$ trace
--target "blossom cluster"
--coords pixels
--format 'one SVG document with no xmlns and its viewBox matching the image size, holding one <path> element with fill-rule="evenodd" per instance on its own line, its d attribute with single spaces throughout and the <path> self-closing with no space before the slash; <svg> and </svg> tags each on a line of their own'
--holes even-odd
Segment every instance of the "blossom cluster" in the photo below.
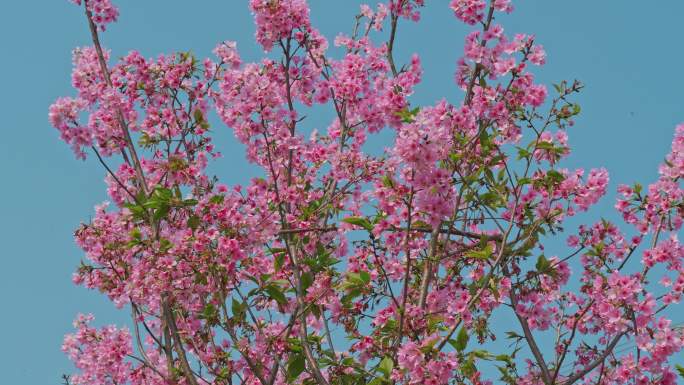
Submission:
<svg viewBox="0 0 684 385">
<path fill-rule="evenodd" d="M 105 31 L 107 24 L 117 21 L 119 14 L 118 8 L 114 5 L 113 5 L 111 0 L 69 0 L 77 5 L 81 5 L 82 2 L 85 3 L 86 10 L 92 13 L 92 20 L 101 31 Z"/>
</svg>

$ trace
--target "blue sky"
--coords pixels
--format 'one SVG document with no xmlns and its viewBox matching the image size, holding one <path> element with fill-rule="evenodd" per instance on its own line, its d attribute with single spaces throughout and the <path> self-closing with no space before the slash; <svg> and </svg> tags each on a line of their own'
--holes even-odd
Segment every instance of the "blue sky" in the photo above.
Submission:
<svg viewBox="0 0 684 385">
<path fill-rule="evenodd" d="M 82 255 L 74 244 L 72 234 L 79 222 L 88 220 L 94 205 L 106 199 L 102 168 L 92 159 L 85 162 L 76 160 L 47 121 L 47 108 L 58 96 L 74 94 L 70 86 L 71 49 L 90 43 L 82 10 L 65 1 L 5 1 L 0 9 L 0 39 L 3 52 L 0 62 L 3 91 L 0 95 L 0 111 L 3 117 L 3 137 L 0 141 L 0 168 L 4 186 L 0 191 L 0 240 L 3 246 L 0 286 L 0 302 L 3 307 L 0 318 L 0 369 L 4 384 L 59 384 L 61 374 L 72 369 L 60 350 L 62 336 L 71 330 L 71 322 L 77 312 L 93 312 L 101 323 L 126 323 L 128 313 L 116 310 L 102 295 L 72 285 L 70 278 Z M 500 18 L 507 32 L 533 33 L 548 52 L 547 65 L 536 71 L 539 80 L 549 85 L 564 79 L 580 79 L 587 87 L 576 99 L 584 111 L 569 134 L 573 152 L 566 167 L 604 166 L 611 172 L 611 192 L 592 213 L 581 218 L 590 221 L 601 215 L 612 217 L 613 192 L 618 183 L 651 182 L 655 178 L 657 167 L 668 150 L 675 124 L 684 120 L 681 92 L 684 86 L 681 16 L 684 12 L 684 1 L 664 0 L 657 2 L 576 0 L 571 2 L 551 0 L 514 1 L 516 13 Z M 263 53 L 252 41 L 254 30 L 246 1 L 230 0 L 181 1 L 177 0 L 120 0 L 120 22 L 110 26 L 102 41 L 118 57 L 135 48 L 148 57 L 177 50 L 190 50 L 205 58 L 220 40 L 236 40 L 244 60 L 258 60 Z M 433 103 L 443 97 L 456 102 L 462 95 L 452 82 L 456 59 L 460 56 L 466 28 L 447 9 L 448 0 L 431 0 L 423 11 L 423 24 L 402 23 L 398 37 L 398 61 L 406 61 L 414 51 L 421 55 L 426 74 L 412 101 L 416 105 Z M 339 32 L 349 32 L 360 1 L 310 0 L 314 24 L 331 39 Z M 215 135 L 225 155 L 212 168 L 227 184 L 245 183 L 253 170 L 242 160 L 243 150 L 234 140 L 229 129 L 216 126 Z"/>
</svg>

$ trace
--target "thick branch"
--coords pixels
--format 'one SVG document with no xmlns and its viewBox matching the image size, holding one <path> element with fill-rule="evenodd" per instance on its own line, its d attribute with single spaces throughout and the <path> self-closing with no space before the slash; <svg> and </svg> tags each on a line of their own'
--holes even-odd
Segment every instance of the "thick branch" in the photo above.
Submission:
<svg viewBox="0 0 684 385">
<path fill-rule="evenodd" d="M 524 336 L 537 363 L 540 368 L 543 382 L 548 385 L 551 385 L 551 376 L 547 365 L 530 329 L 527 319 L 519 314 L 517 310 L 517 297 L 514 290 L 511 290 L 510 295 L 512 307 L 515 314 L 523 330 Z"/>
</svg>

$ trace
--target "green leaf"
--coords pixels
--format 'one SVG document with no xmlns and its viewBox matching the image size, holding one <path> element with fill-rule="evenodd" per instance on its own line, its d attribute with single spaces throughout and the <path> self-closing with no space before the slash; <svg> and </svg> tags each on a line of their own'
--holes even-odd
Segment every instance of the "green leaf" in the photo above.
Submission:
<svg viewBox="0 0 684 385">
<path fill-rule="evenodd" d="M 366 271 L 360 271 L 359 273 L 360 277 L 364 284 L 366 284 L 370 283 L 371 278 L 370 274 Z"/>
<path fill-rule="evenodd" d="M 136 203 L 141 205 L 145 203 L 147 199 L 147 196 L 144 191 L 140 190 L 136 195 L 135 203 L 136 201 Z"/>
<path fill-rule="evenodd" d="M 559 183 L 565 180 L 565 176 L 561 173 L 555 170 L 548 170 L 547 172 L 547 176 L 554 182 Z"/>
<path fill-rule="evenodd" d="M 461 327 L 461 328 L 457 336 L 454 346 L 455 349 L 460 352 L 464 351 L 466 347 L 469 340 L 469 336 L 468 335 L 467 330 L 465 327 Z"/>
<path fill-rule="evenodd" d="M 493 254 L 493 248 L 492 246 L 488 244 L 484 249 L 480 250 L 472 250 L 466 253 L 466 256 L 473 258 L 485 260 L 490 259 Z"/>
<path fill-rule="evenodd" d="M 207 304 L 206 304 L 203 310 L 201 315 L 203 319 L 210 320 L 216 317 L 217 313 L 217 309 L 216 308 L 213 304 L 209 303 Z"/>
<path fill-rule="evenodd" d="M 197 284 L 206 285 L 207 283 L 207 279 L 206 275 L 198 272 L 197 271 L 194 275 L 194 282 Z"/>
<path fill-rule="evenodd" d="M 276 255 L 275 253 L 274 264 L 274 268 L 276 272 L 279 272 L 281 269 L 284 263 L 285 258 L 285 254 L 283 253 L 277 253 Z"/>
<path fill-rule="evenodd" d="M 414 222 L 413 220 L 411 227 L 412 229 L 415 228 L 431 229 L 430 225 L 426 222 L 419 220 L 415 220 Z"/>
<path fill-rule="evenodd" d="M 283 293 L 280 288 L 274 285 L 270 285 L 264 288 L 269 297 L 274 300 L 279 304 L 284 305 L 288 302 L 286 297 Z"/>
<path fill-rule="evenodd" d="M 497 192 L 493 191 L 489 191 L 485 193 L 480 195 L 479 197 L 483 204 L 488 205 L 488 206 L 493 204 L 497 202 L 499 198 L 499 194 Z"/>
<path fill-rule="evenodd" d="M 313 276 L 311 272 L 306 272 L 301 275 L 301 282 L 302 290 L 306 291 L 311 285 L 314 281 Z"/>
<path fill-rule="evenodd" d="M 134 239 L 139 240 L 137 241 L 141 240 L 142 236 L 141 232 L 139 228 L 133 228 L 130 232 L 130 236 Z"/>
<path fill-rule="evenodd" d="M 390 176 L 386 175 L 384 175 L 382 181 L 382 182 L 385 187 L 392 188 L 394 184 L 392 179 Z"/>
<path fill-rule="evenodd" d="M 389 357 L 384 357 L 378 366 L 378 370 L 384 374 L 385 378 L 389 378 L 393 369 L 394 365 L 394 364 L 393 360 Z"/>
<path fill-rule="evenodd" d="M 512 357 L 506 354 L 499 354 L 494 357 L 495 360 L 504 362 L 508 363 L 512 363 Z"/>
<path fill-rule="evenodd" d="M 470 354 L 478 358 L 488 360 L 492 358 L 492 354 L 486 350 L 475 350 L 471 352 L 470 353 Z"/>
<path fill-rule="evenodd" d="M 153 197 L 155 197 L 162 201 L 167 201 L 167 202 L 172 198 L 173 194 L 171 190 L 167 188 L 159 187 L 155 188 L 155 189 L 153 193 Z"/>
<path fill-rule="evenodd" d="M 169 250 L 174 246 L 172 242 L 171 243 L 168 239 L 162 238 L 160 240 L 160 251 L 161 253 L 165 253 Z"/>
<path fill-rule="evenodd" d="M 184 159 L 177 157 L 171 157 L 168 162 L 168 166 L 169 170 L 174 171 L 179 171 L 184 169 L 188 166 L 187 165 Z"/>
<path fill-rule="evenodd" d="M 638 196 L 640 194 L 643 188 L 643 186 L 641 184 L 637 183 L 636 182 L 633 189 L 634 191 Z"/>
<path fill-rule="evenodd" d="M 361 217 L 346 217 L 348 218 L 343 218 L 342 221 L 343 222 L 351 224 L 362 227 L 363 228 L 372 233 L 373 227 L 369 220 L 365 218 Z"/>
<path fill-rule="evenodd" d="M 528 150 L 521 147 L 518 147 L 518 155 L 517 160 L 520 160 L 528 157 L 532 154 Z"/>
<path fill-rule="evenodd" d="M 193 230 L 197 229 L 198 228 L 200 223 L 200 219 L 199 217 L 195 215 L 191 215 L 188 219 L 187 222 L 187 226 Z"/>
<path fill-rule="evenodd" d="M 495 279 L 494 278 L 490 278 L 489 281 L 489 287 L 496 300 L 499 300 L 500 294 L 498 289 L 498 285 Z"/>
<path fill-rule="evenodd" d="M 550 262 L 543 254 L 539 256 L 537 261 L 535 267 L 538 271 L 547 274 L 553 274 L 554 270 Z"/>
<path fill-rule="evenodd" d="M 396 113 L 397 116 L 401 118 L 404 123 L 411 123 L 415 120 L 415 116 L 419 113 L 420 109 L 417 107 L 411 110 L 408 110 L 408 108 L 404 108 L 404 109 L 397 112 Z"/>
<path fill-rule="evenodd" d="M 220 371 L 218 375 L 218 378 L 225 380 L 229 380 L 231 376 L 231 373 L 230 368 L 226 367 L 223 367 Z"/>
<path fill-rule="evenodd" d="M 292 383 L 292 382 L 298 378 L 300 374 L 304 371 L 305 367 L 305 360 L 303 354 L 297 354 L 290 357 L 287 367 L 287 372 L 288 382 Z"/>
<path fill-rule="evenodd" d="M 675 367 L 679 375 L 683 378 L 684 378 L 684 366 L 677 364 L 676 363 Z"/>
<path fill-rule="evenodd" d="M 521 186 L 523 186 L 527 184 L 531 184 L 532 183 L 532 179 L 528 177 L 525 177 L 518 179 L 518 184 Z"/>
<path fill-rule="evenodd" d="M 477 369 L 472 358 L 470 358 L 462 364 L 460 368 L 463 374 L 469 377 L 470 376 L 477 371 Z"/>
<path fill-rule="evenodd" d="M 146 213 L 145 209 L 141 206 L 133 204 L 128 203 L 123 206 L 130 210 L 133 217 L 135 219 L 139 220 L 144 218 L 146 214 Z"/>
<path fill-rule="evenodd" d="M 313 314 L 316 319 L 320 320 L 321 314 L 321 310 L 319 306 L 313 305 L 310 308 L 311 313 Z"/>
<path fill-rule="evenodd" d="M 351 272 L 347 273 L 347 281 L 351 287 L 361 286 L 365 286 L 369 284 L 371 278 L 369 273 L 365 271 L 362 271 L 358 273 Z"/>
<path fill-rule="evenodd" d="M 183 201 L 183 206 L 190 207 L 188 206 L 193 206 L 198 204 L 198 200 L 194 199 L 187 199 Z"/>
<path fill-rule="evenodd" d="M 193 114 L 196 121 L 200 122 L 204 121 L 204 117 L 202 111 L 198 109 L 196 109 Z"/>
<path fill-rule="evenodd" d="M 164 205 L 159 208 L 160 209 L 155 210 L 153 217 L 153 221 L 157 222 L 166 217 L 169 211 L 170 207 L 168 205 Z"/>
<path fill-rule="evenodd" d="M 525 338 L 523 336 L 516 333 L 512 331 L 508 331 L 504 333 L 508 336 L 505 338 L 510 339 L 521 339 Z"/>
<path fill-rule="evenodd" d="M 224 202 L 225 196 L 223 195 L 214 195 L 216 196 L 212 196 L 209 201 L 214 204 L 220 204 Z"/>
<path fill-rule="evenodd" d="M 502 375 L 500 379 L 504 382 L 508 384 L 514 385 L 516 382 L 515 378 L 513 378 L 509 372 L 509 371 L 508 367 L 506 367 L 496 366 L 496 367 Z"/>
<path fill-rule="evenodd" d="M 488 154 L 491 140 L 486 130 L 486 127 L 484 127 L 480 129 L 479 135 L 479 139 L 483 154 Z"/>
<path fill-rule="evenodd" d="M 551 142 L 543 141 L 539 141 L 536 146 L 538 149 L 553 150 L 555 147 L 553 143 Z"/>
<path fill-rule="evenodd" d="M 155 198 L 154 198 L 147 201 L 143 204 L 143 207 L 147 209 L 156 209 L 160 208 L 163 204 L 163 202 Z"/>
<path fill-rule="evenodd" d="M 286 252 L 288 250 L 285 248 L 269 248 L 267 254 L 272 255 L 281 254 Z"/>
<path fill-rule="evenodd" d="M 234 298 L 232 300 L 232 305 L 231 309 L 234 317 L 239 317 L 244 313 L 245 309 L 244 304 L 243 304 Z"/>
</svg>

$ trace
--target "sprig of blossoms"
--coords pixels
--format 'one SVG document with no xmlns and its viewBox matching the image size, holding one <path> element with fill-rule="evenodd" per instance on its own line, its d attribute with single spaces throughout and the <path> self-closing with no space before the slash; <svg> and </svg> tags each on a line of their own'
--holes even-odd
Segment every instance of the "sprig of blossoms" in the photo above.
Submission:
<svg viewBox="0 0 684 385">
<path fill-rule="evenodd" d="M 69 0 L 73 3 L 80 6 L 82 2 L 85 3 L 86 9 L 93 14 L 92 20 L 101 31 L 105 31 L 107 24 L 117 21 L 119 14 L 118 8 L 114 5 L 111 0 Z"/>
<path fill-rule="evenodd" d="M 132 363 L 125 361 L 126 357 L 133 352 L 130 332 L 126 329 L 118 329 L 113 326 L 108 326 L 98 330 L 88 325 L 95 318 L 91 315 L 84 315 L 80 314 L 74 322 L 74 326 L 77 330 L 75 334 L 70 334 L 65 337 L 62 349 L 74 363 L 81 373 L 70 378 L 71 382 L 77 385 L 110 385 L 121 384 L 129 381 L 132 369 Z"/>
</svg>

